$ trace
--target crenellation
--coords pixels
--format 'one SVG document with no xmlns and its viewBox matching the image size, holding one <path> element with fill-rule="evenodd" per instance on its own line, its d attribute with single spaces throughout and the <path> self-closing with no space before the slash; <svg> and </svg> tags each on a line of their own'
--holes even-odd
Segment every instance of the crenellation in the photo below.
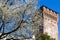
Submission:
<svg viewBox="0 0 60 40">
<path fill-rule="evenodd" d="M 46 13 L 47 13 L 47 8 L 43 7 L 43 12 Z"/>
<path fill-rule="evenodd" d="M 53 15 L 53 14 L 52 10 L 49 10 L 49 13 L 52 17 Z"/>
<path fill-rule="evenodd" d="M 54 12 L 53 10 L 46 8 L 48 7 L 44 7 L 42 8 L 43 12 L 43 13 L 50 14 L 48 15 L 54 16 L 56 21 L 59 19 L 57 18 L 58 16 L 57 12 Z"/>
<path fill-rule="evenodd" d="M 54 16 L 57 17 L 58 17 L 58 13 L 57 15 L 54 11 Z"/>
<path fill-rule="evenodd" d="M 47 7 L 46 11 L 47 9 L 47 13 L 49 13 L 49 9 Z"/>
</svg>

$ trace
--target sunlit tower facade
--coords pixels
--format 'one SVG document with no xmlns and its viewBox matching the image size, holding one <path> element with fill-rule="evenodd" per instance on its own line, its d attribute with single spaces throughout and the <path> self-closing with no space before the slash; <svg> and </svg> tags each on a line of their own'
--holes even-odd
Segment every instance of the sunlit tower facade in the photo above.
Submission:
<svg viewBox="0 0 60 40">
<path fill-rule="evenodd" d="M 52 37 L 50 38 L 56 38 L 54 39 L 58 40 L 58 13 L 54 11 L 53 10 L 48 8 L 49 7 L 43 6 L 39 9 L 41 10 L 43 15 L 42 14 L 43 18 L 43 33 L 46 33 Z"/>
</svg>

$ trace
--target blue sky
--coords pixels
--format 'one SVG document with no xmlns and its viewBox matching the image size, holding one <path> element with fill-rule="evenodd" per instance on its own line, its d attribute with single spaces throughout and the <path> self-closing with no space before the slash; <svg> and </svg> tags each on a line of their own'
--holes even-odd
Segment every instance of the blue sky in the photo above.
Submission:
<svg viewBox="0 0 60 40">
<path fill-rule="evenodd" d="M 38 4 L 39 3 L 38 5 L 39 7 L 43 5 L 44 5 L 53 10 L 57 12 L 58 12 L 59 16 L 59 18 L 58 22 L 59 20 L 58 25 L 58 31 L 59 35 L 57 36 L 59 36 L 59 40 L 60 40 L 60 0 L 39 0 Z"/>
</svg>

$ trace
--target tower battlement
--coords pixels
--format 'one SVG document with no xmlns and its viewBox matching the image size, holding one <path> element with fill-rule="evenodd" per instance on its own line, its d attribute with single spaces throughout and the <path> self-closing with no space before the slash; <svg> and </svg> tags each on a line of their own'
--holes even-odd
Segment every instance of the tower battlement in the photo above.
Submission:
<svg viewBox="0 0 60 40">
<path fill-rule="evenodd" d="M 44 13 L 49 15 L 55 18 L 53 19 L 57 21 L 58 20 L 58 16 L 57 12 L 56 12 L 49 8 L 45 6 L 43 6 L 39 8 L 44 12 Z"/>
</svg>

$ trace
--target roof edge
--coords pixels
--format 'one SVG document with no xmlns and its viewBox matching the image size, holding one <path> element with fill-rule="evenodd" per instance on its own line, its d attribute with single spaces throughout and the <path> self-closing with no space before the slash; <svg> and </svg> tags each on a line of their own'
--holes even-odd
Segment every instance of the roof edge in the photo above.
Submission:
<svg viewBox="0 0 60 40">
<path fill-rule="evenodd" d="M 57 15 L 59 13 L 54 10 L 50 9 L 50 8 L 44 5 L 43 4 L 40 8 L 42 11 L 43 9 L 43 7 L 48 8 L 50 10 L 52 10 L 53 13 L 54 11 Z"/>
</svg>

